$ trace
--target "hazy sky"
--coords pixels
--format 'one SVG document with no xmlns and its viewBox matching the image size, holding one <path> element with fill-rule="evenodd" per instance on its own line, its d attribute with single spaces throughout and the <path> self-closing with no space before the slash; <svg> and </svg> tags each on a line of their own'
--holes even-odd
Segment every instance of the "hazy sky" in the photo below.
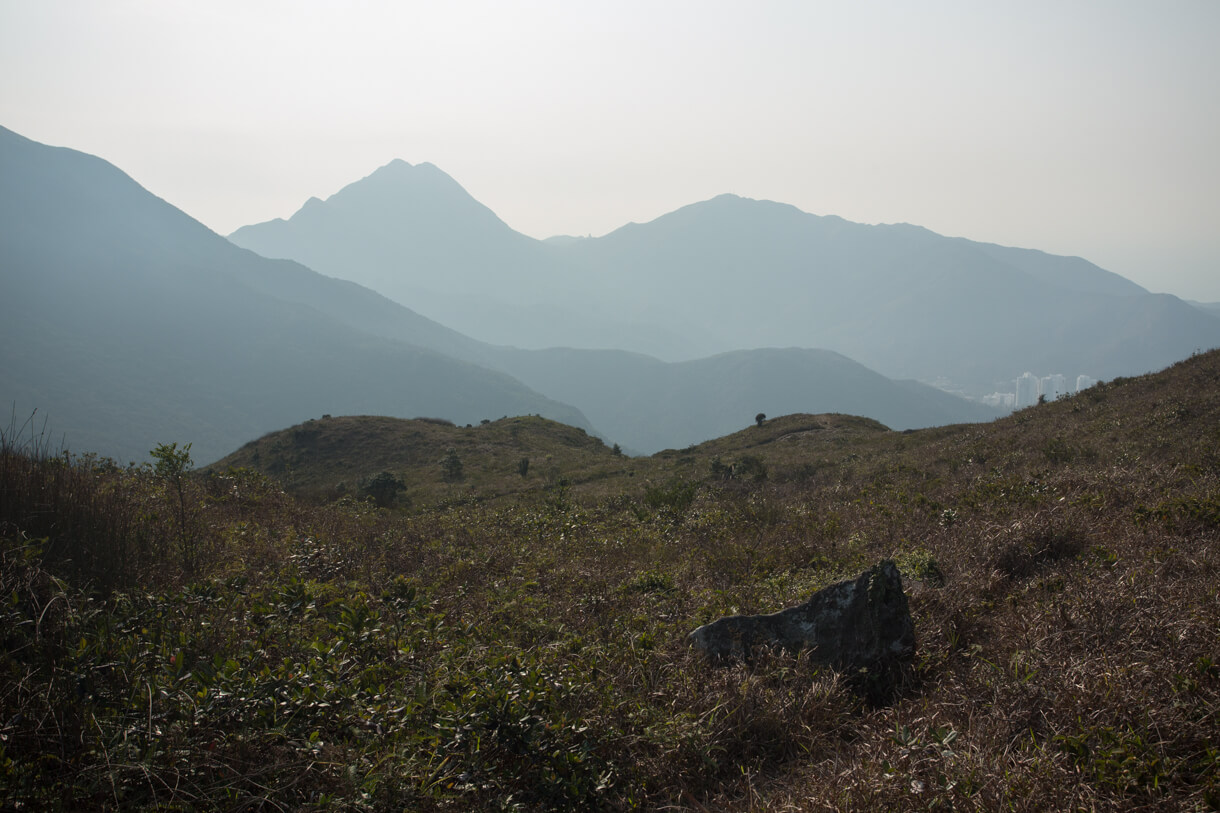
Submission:
<svg viewBox="0 0 1220 813">
<path fill-rule="evenodd" d="M 1220 0 L 873 2 L 451 2 L 84 0 L 0 0 L 0 124 L 36 140 L 97 154 L 121 167 L 147 188 L 224 234 L 251 222 L 289 216 L 310 196 L 325 197 L 394 158 L 437 164 L 514 228 L 534 236 L 600 234 L 724 192 L 791 203 L 810 212 L 865 222 L 912 222 L 951 235 L 1083 256 L 1154 290 L 1220 302 Z"/>
</svg>

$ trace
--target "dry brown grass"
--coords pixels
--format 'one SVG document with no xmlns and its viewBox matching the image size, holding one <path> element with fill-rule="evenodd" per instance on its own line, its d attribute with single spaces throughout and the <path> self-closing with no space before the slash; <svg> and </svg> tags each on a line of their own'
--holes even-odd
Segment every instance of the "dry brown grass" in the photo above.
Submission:
<svg viewBox="0 0 1220 813">
<path fill-rule="evenodd" d="M 173 567 L 178 530 L 163 486 L 150 473 L 9 452 L 0 462 L 5 544 L 2 593 L 9 636 L 0 694 L 3 802 L 48 806 L 408 809 L 925 810 L 1209 810 L 1220 802 L 1220 357 L 1208 353 L 1154 376 L 1114 383 L 989 424 L 895 433 L 843 416 L 789 416 L 699 447 L 629 461 L 610 456 L 605 476 L 529 481 L 468 456 L 467 467 L 489 472 L 469 499 L 420 500 L 392 512 L 348 499 L 330 504 L 297 501 L 249 470 L 192 480 L 190 523 L 205 560 L 194 578 Z M 879 705 L 860 695 L 850 677 L 817 670 L 800 658 L 771 654 L 748 666 L 712 669 L 685 646 L 687 632 L 720 614 L 777 610 L 884 557 L 895 557 L 906 576 L 920 649 L 894 697 Z M 283 718 L 267 712 L 272 698 L 295 711 Z"/>
</svg>

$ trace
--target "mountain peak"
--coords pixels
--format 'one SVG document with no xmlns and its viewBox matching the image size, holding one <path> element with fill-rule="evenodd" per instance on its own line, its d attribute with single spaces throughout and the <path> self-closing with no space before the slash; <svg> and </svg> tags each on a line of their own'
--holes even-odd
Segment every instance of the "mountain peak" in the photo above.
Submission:
<svg viewBox="0 0 1220 813">
<path fill-rule="evenodd" d="M 335 212 L 347 212 L 351 216 L 367 217 L 373 220 L 384 218 L 399 219 L 437 219 L 440 212 L 473 214 L 478 219 L 497 219 L 492 213 L 476 201 L 450 176 L 431 163 L 412 164 L 400 158 L 395 158 L 361 179 L 347 185 L 324 199 L 314 196 L 309 198 L 287 222 L 305 218 L 311 230 Z M 229 237 L 240 236 L 239 240 L 248 238 L 250 226 L 240 228 Z"/>
<path fill-rule="evenodd" d="M 517 291 L 521 287 L 508 269 L 534 273 L 547 262 L 540 257 L 541 244 L 512 230 L 495 213 L 472 197 L 456 180 L 432 163 L 411 164 L 397 157 L 321 201 L 313 198 L 284 223 L 269 222 L 242 227 L 229 236 L 232 242 L 266 256 L 294 259 L 315 270 L 367 285 L 400 302 L 416 302 L 423 291 L 435 290 L 440 282 L 432 270 L 442 267 L 462 268 L 464 272 L 447 274 L 444 284 L 488 292 L 499 290 Z"/>
<path fill-rule="evenodd" d="M 386 177 L 401 179 L 417 179 L 427 177 L 442 178 L 455 185 L 458 183 L 450 176 L 434 164 L 430 162 L 423 162 L 416 164 L 412 164 L 400 158 L 395 158 L 374 171 L 363 180 Z"/>
</svg>

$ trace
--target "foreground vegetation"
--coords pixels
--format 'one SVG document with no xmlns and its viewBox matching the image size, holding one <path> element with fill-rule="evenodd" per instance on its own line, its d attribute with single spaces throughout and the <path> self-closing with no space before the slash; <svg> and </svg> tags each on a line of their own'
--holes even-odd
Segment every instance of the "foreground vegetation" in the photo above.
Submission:
<svg viewBox="0 0 1220 813">
<path fill-rule="evenodd" d="M 1153 376 L 1113 382 L 997 422 L 894 434 L 866 419 L 802 415 L 770 420 L 709 444 L 641 459 L 622 458 L 596 443 L 546 441 L 579 450 L 566 457 L 534 447 L 459 446 L 459 434 L 496 429 L 431 426 L 464 463 L 459 477 L 430 451 L 416 467 L 386 459 L 375 466 L 403 484 L 382 507 L 350 487 L 343 496 L 311 480 L 298 497 L 251 467 L 190 475 L 180 446 L 159 447 L 156 467 L 118 468 L 104 460 L 48 455 L 10 430 L 0 452 L 0 806 L 26 809 L 671 810 L 969 809 L 990 810 L 1217 810 L 1220 801 L 1220 356 L 1212 352 Z M 776 610 L 888 556 L 897 560 L 907 581 L 920 649 L 895 695 L 861 698 L 856 681 L 777 653 L 748 664 L 712 669 L 684 644 L 693 627 L 726 613 Z M 372 471 L 334 475 L 367 483 Z"/>
</svg>

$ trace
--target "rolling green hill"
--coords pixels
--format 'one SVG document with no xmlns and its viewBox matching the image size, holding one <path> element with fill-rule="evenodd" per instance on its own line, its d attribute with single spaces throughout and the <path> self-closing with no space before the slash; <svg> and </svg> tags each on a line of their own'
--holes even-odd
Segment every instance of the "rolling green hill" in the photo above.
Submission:
<svg viewBox="0 0 1220 813">
<path fill-rule="evenodd" d="M 372 416 L 326 417 L 263 436 L 208 467 L 218 473 L 234 467 L 253 469 L 273 478 L 294 494 L 311 499 L 360 494 L 360 484 L 384 471 L 400 479 L 405 487 L 398 500 L 399 504 L 432 503 L 463 496 L 486 499 L 536 490 L 540 484 L 552 488 L 562 480 L 578 483 L 617 475 L 626 470 L 627 459 L 581 429 L 537 417 L 510 417 L 462 427 L 436 419 L 407 420 Z M 452 455 L 460 462 L 460 474 L 446 470 L 445 463 Z"/>
<path fill-rule="evenodd" d="M 395 501 L 400 507 L 434 505 L 457 499 L 510 500 L 526 495 L 572 489 L 580 493 L 606 495 L 628 486 L 637 475 L 643 478 L 669 474 L 672 460 L 695 461 L 708 465 L 713 458 L 756 454 L 771 443 L 803 448 L 806 443 L 839 445 L 873 433 L 891 434 L 886 427 L 870 419 L 838 414 L 817 415 L 795 414 L 768 420 L 758 426 L 680 450 L 665 450 L 649 458 L 629 458 L 579 429 L 535 416 L 505 418 L 465 427 L 434 419 L 403 419 L 369 416 L 326 417 L 267 434 L 206 467 L 205 471 L 219 476 L 230 469 L 248 469 L 263 474 L 300 499 L 323 502 L 344 497 L 362 497 L 361 484 L 385 471 L 404 484 Z M 453 453 L 461 463 L 461 476 L 449 476 L 444 463 Z M 705 473 L 697 470 L 687 474 L 697 478 Z"/>
</svg>

